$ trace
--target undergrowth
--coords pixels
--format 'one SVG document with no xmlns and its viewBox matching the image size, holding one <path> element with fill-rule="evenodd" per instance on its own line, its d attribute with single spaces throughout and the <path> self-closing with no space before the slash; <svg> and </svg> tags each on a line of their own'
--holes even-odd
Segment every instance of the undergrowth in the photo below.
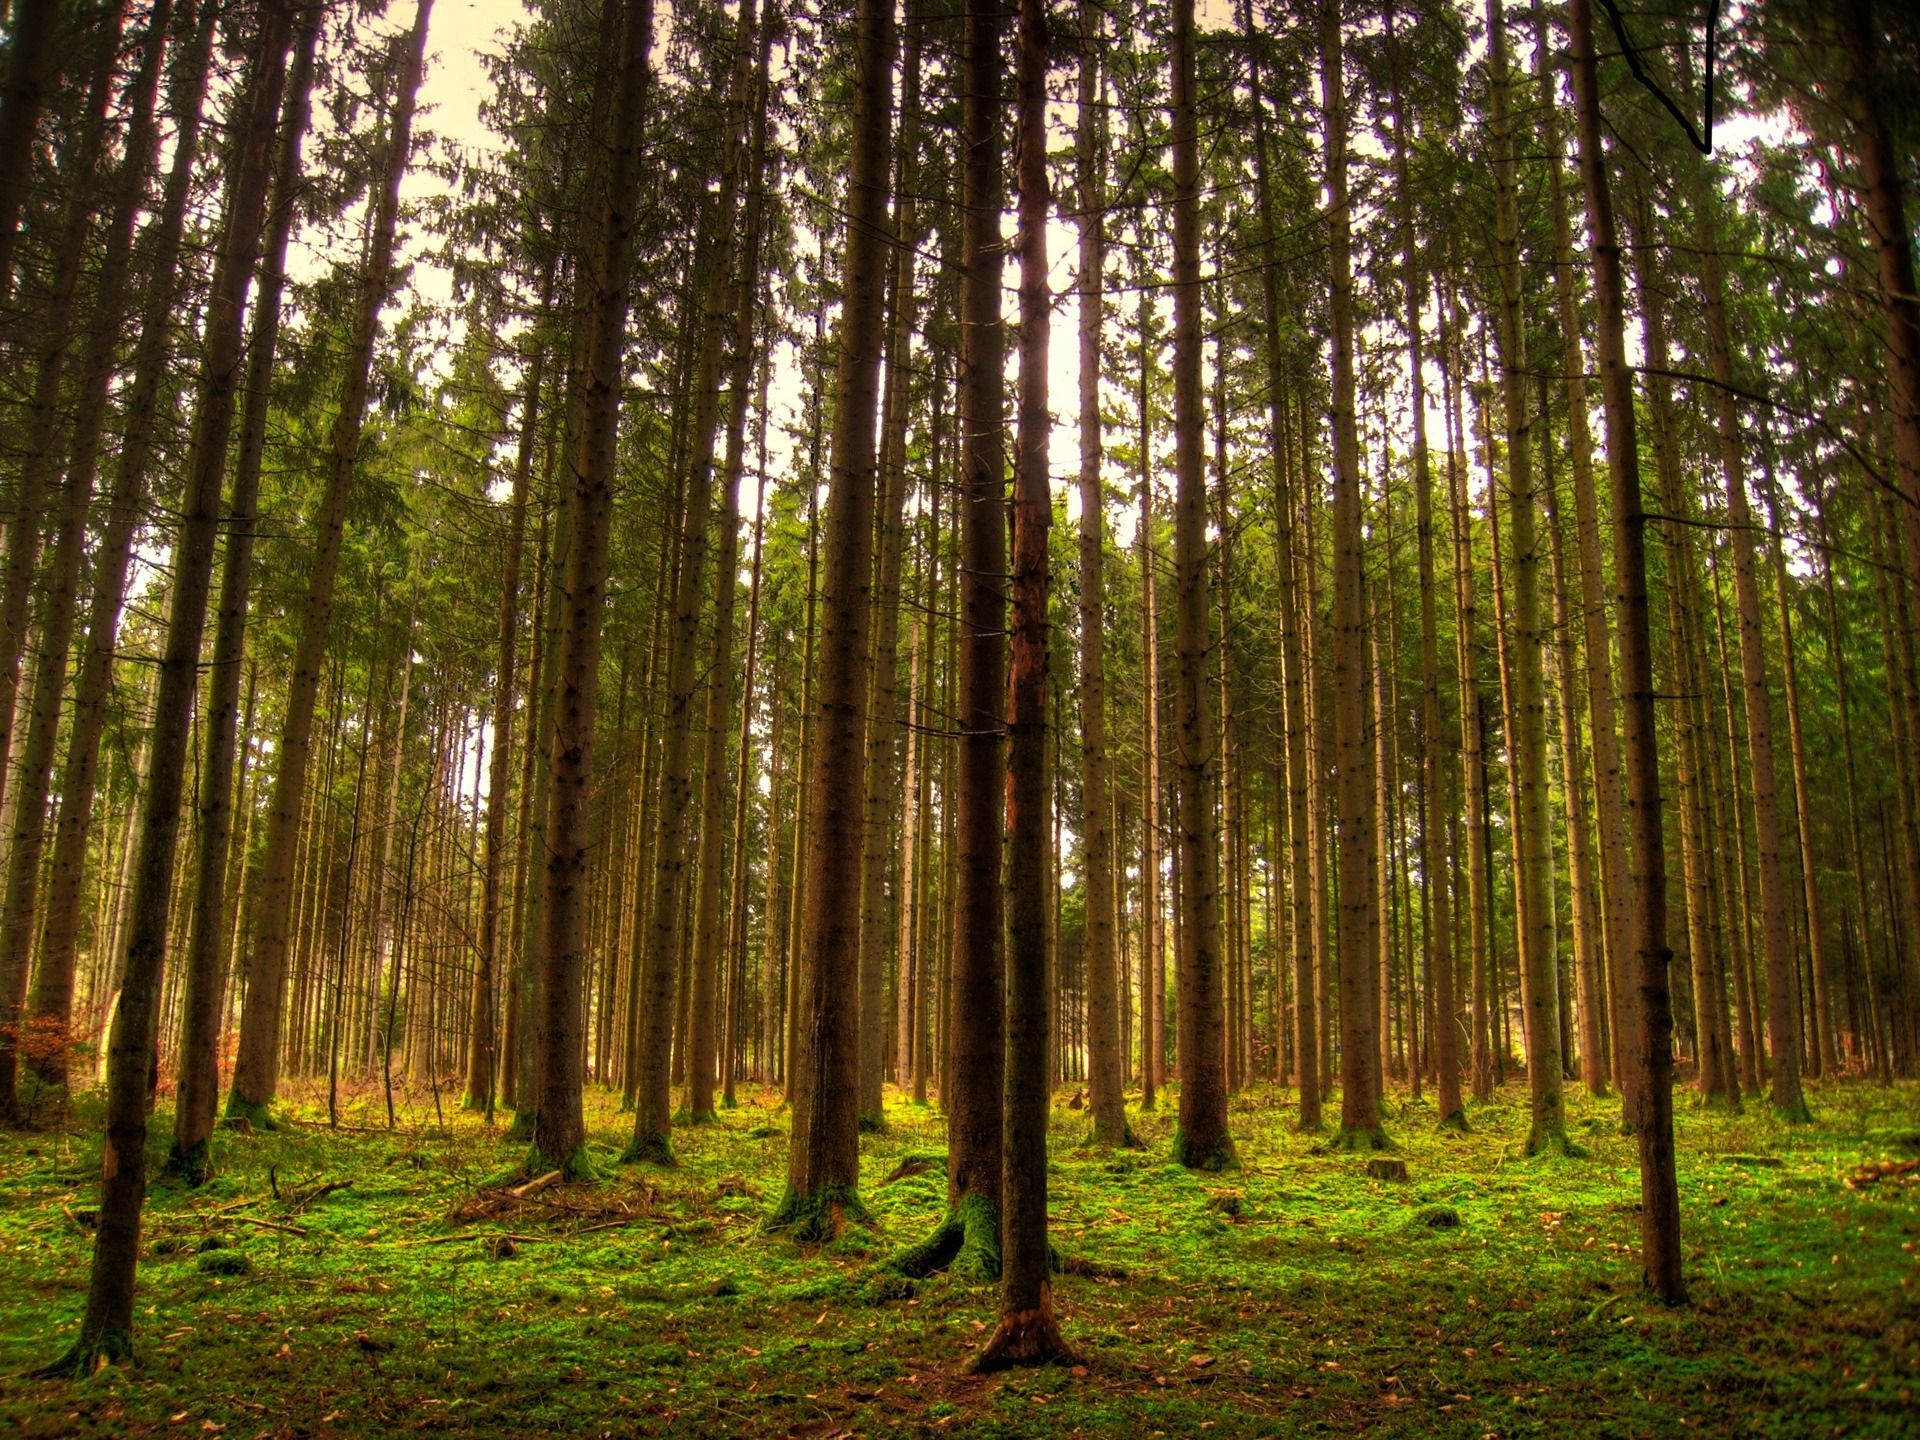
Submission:
<svg viewBox="0 0 1920 1440">
<path fill-rule="evenodd" d="M 787 1117 L 769 1092 L 673 1136 L 678 1168 L 623 1166 L 616 1099 L 589 1097 L 591 1183 L 526 1183 L 523 1142 L 471 1115 L 420 1109 L 390 1133 L 377 1094 L 350 1105 L 329 1131 L 323 1105 L 294 1099 L 282 1130 L 217 1135 L 214 1178 L 195 1191 L 160 1175 L 171 1116 L 156 1114 L 133 1365 L 74 1382 L 23 1378 L 66 1348 L 85 1300 L 98 1148 L 98 1097 L 76 1100 L 70 1130 L 0 1136 L 0 1434 L 75 1435 L 377 1436 L 415 1429 L 486 1435 L 1085 1434 L 1912 1435 L 1920 1366 L 1920 1183 L 1855 1176 L 1862 1164 L 1920 1155 L 1920 1087 L 1818 1086 L 1813 1125 L 1784 1125 L 1758 1102 L 1737 1116 L 1679 1105 L 1680 1178 L 1691 1306 L 1670 1312 L 1639 1293 L 1633 1140 L 1618 1136 L 1618 1105 L 1570 1097 L 1568 1127 L 1585 1156 L 1527 1158 L 1524 1094 L 1469 1106 L 1470 1132 L 1439 1131 L 1429 1102 L 1390 1102 L 1383 1119 L 1406 1180 L 1370 1177 L 1367 1159 L 1294 1132 L 1284 1091 L 1236 1096 L 1231 1117 L 1239 1169 L 1198 1175 L 1171 1163 L 1171 1111 L 1130 1115 L 1145 1151 L 1087 1147 L 1083 1114 L 1056 1111 L 1050 1163 L 1056 1306 L 1077 1367 L 986 1377 L 964 1373 L 996 1321 L 998 1290 L 961 1271 L 906 1277 L 888 1263 L 947 1216 L 941 1113 L 890 1093 L 884 1130 L 863 1137 L 860 1200 L 871 1220 L 816 1246 L 763 1230 L 784 1191 Z"/>
</svg>

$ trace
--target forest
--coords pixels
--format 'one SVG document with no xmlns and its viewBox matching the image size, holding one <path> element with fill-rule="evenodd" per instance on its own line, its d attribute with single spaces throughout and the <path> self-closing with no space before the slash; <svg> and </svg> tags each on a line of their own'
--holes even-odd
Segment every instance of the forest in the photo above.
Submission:
<svg viewBox="0 0 1920 1440">
<path fill-rule="evenodd" d="M 1920 1359 L 1920 10 L 1882 0 L 398 0 L 0 0 L 0 1428 L 22 1436 L 1914 1435 Z"/>
</svg>

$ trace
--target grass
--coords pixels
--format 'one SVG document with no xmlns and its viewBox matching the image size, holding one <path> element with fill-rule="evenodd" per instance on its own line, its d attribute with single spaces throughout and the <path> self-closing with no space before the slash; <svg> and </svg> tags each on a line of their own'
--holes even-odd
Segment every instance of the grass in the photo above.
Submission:
<svg viewBox="0 0 1920 1440">
<path fill-rule="evenodd" d="M 617 1165 L 631 1121 L 596 1094 L 588 1115 L 597 1183 L 553 1185 L 516 1200 L 488 1187 L 516 1168 L 524 1148 L 466 1115 L 389 1132 L 371 1094 L 329 1132 L 322 1107 L 294 1105 L 288 1130 L 217 1139 L 218 1175 L 197 1192 L 156 1181 L 144 1235 L 135 1365 L 69 1384 L 19 1378 L 63 1349 L 82 1310 L 90 1253 L 98 1102 L 82 1098 L 72 1130 L 0 1137 L 0 1433 L 18 1435 L 378 1436 L 408 1431 L 493 1435 L 1404 1435 L 1915 1435 L 1920 1369 L 1920 1184 L 1896 1178 L 1850 1188 L 1856 1166 L 1920 1153 L 1920 1088 L 1817 1087 L 1813 1126 L 1784 1126 L 1758 1102 L 1736 1117 L 1680 1105 L 1680 1177 L 1691 1305 L 1670 1312 L 1639 1293 L 1633 1143 L 1617 1135 L 1617 1106 L 1570 1097 L 1569 1128 L 1587 1157 L 1524 1159 L 1528 1112 L 1517 1090 L 1470 1108 L 1471 1133 L 1438 1133 L 1430 1102 L 1392 1104 L 1387 1125 L 1408 1180 L 1369 1179 L 1365 1160 L 1291 1131 L 1284 1093 L 1237 1096 L 1232 1121 L 1240 1169 L 1193 1175 L 1170 1162 L 1172 1107 L 1130 1117 L 1145 1151 L 1086 1149 L 1084 1113 L 1055 1112 L 1051 1170 L 1060 1323 L 1082 1366 L 984 1377 L 964 1373 L 997 1318 L 997 1291 L 954 1275 L 907 1281 L 881 1262 L 930 1233 L 945 1211 L 941 1117 L 889 1094 L 886 1131 L 864 1137 L 861 1199 L 874 1219 L 821 1248 L 761 1231 L 784 1189 L 785 1116 L 768 1093 L 674 1137 L 677 1169 Z M 169 1116 L 161 1110 L 150 1159 L 164 1159 Z"/>
</svg>

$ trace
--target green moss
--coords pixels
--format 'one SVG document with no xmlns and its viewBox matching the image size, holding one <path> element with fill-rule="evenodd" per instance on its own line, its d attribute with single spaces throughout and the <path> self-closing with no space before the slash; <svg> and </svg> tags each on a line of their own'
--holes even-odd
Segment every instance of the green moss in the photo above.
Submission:
<svg viewBox="0 0 1920 1440">
<path fill-rule="evenodd" d="M 197 1188 L 211 1178 L 213 1173 L 213 1152 L 210 1140 L 201 1140 L 184 1147 L 175 1142 L 170 1148 L 164 1170 L 165 1174 L 191 1188 Z"/>
<path fill-rule="evenodd" d="M 636 1131 L 621 1157 L 623 1163 L 639 1163 L 650 1164 L 676 1169 L 679 1163 L 668 1134 L 653 1131 L 643 1132 Z"/>
<path fill-rule="evenodd" d="M 1391 1151 L 1397 1148 L 1380 1125 L 1370 1127 L 1360 1126 L 1341 1127 L 1328 1141 L 1326 1150 L 1336 1153 L 1367 1153 Z"/>
<path fill-rule="evenodd" d="M 770 1234 L 784 1234 L 801 1243 L 824 1243 L 838 1238 L 845 1223 L 871 1224 L 871 1217 L 861 1202 L 855 1189 L 849 1186 L 824 1186 L 810 1192 L 798 1193 L 788 1186 L 779 1204 L 763 1223 L 763 1230 Z"/>
<path fill-rule="evenodd" d="M 82 1091 L 68 1133 L 0 1134 L 0 1252 L 11 1266 L 0 1310 L 0 1434 L 164 1434 L 180 1412 L 237 1435 L 319 1404 L 342 1440 L 387 1436 L 457 1394 L 449 1424 L 474 1434 L 733 1433 L 760 1440 L 824 1425 L 866 1433 L 1028 1436 L 1357 1432 L 1403 1437 L 1586 1433 L 1600 1414 L 1620 1433 L 1709 1435 L 1904 1434 L 1912 1405 L 1911 1242 L 1920 1232 L 1920 1186 L 1843 1183 L 1864 1164 L 1914 1153 L 1920 1086 L 1815 1081 L 1813 1124 L 1787 1125 L 1758 1103 L 1739 1116 L 1682 1103 L 1674 1120 L 1692 1307 L 1675 1312 L 1641 1297 L 1635 1145 L 1617 1134 L 1619 1105 L 1569 1088 L 1565 1129 L 1593 1152 L 1588 1163 L 1518 1162 L 1530 1129 L 1524 1086 L 1474 1105 L 1471 1133 L 1438 1132 L 1431 1107 L 1391 1111 L 1405 1183 L 1362 1180 L 1363 1160 L 1293 1133 L 1290 1097 L 1260 1089 L 1235 1099 L 1232 1135 L 1244 1168 L 1225 1181 L 1169 1163 L 1173 1114 L 1130 1115 L 1150 1154 L 1085 1146 L 1086 1114 L 1054 1111 L 1049 1168 L 1051 1237 L 1067 1259 L 1053 1286 L 1063 1334 L 1091 1372 L 1019 1371 L 991 1382 L 957 1380 L 997 1316 L 994 1207 L 978 1200 L 949 1215 L 942 1116 L 888 1092 L 889 1132 L 862 1141 L 862 1195 L 878 1229 L 845 1227 L 837 1244 L 765 1244 L 758 1225 L 785 1180 L 786 1126 L 772 1092 L 743 1086 L 739 1119 L 675 1132 L 680 1168 L 610 1171 L 597 1186 L 509 1200 L 478 1185 L 487 1174 L 525 1179 L 527 1148 L 471 1116 L 400 1091 L 391 1135 L 378 1086 L 342 1090 L 341 1130 L 325 1128 L 325 1089 L 290 1085 L 279 1103 L 292 1128 L 218 1146 L 221 1172 L 197 1191 L 161 1184 L 149 1196 L 135 1334 L 76 1350 L 69 1377 L 139 1347 L 143 1366 L 75 1384 L 24 1376 L 66 1346 L 86 1296 L 100 1097 Z M 587 1094 L 590 1154 L 603 1163 L 630 1134 L 613 1093 Z M 912 1236 L 937 1253 L 918 1279 L 872 1257 Z M 252 1256 L 246 1279 L 198 1274 L 193 1256 L 209 1257 Z M 151 1130 L 149 1162 L 164 1161 L 172 1120 L 163 1097 Z M 333 1181 L 352 1185 L 305 1206 L 300 1197 Z M 489 1245 L 505 1242 L 517 1258 L 491 1265 Z"/>
<path fill-rule="evenodd" d="M 1190 1170 L 1214 1173 L 1239 1168 L 1239 1162 L 1231 1136 L 1224 1135 L 1214 1144 L 1196 1143 L 1182 1128 L 1176 1127 L 1172 1144 L 1172 1154 L 1176 1162 Z"/>
<path fill-rule="evenodd" d="M 236 1094 L 230 1094 L 223 1115 L 223 1124 L 231 1128 L 249 1129 L 257 1133 L 269 1133 L 278 1131 L 284 1128 L 282 1123 L 266 1105 L 246 1101 Z"/>
</svg>

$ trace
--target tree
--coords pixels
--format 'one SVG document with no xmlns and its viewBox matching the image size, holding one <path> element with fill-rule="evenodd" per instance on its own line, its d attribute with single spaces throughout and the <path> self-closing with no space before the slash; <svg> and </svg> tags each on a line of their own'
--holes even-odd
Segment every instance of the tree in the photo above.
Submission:
<svg viewBox="0 0 1920 1440">
<path fill-rule="evenodd" d="M 1642 502 L 1632 384 L 1623 346 L 1625 303 L 1607 163 L 1601 137 L 1597 62 L 1590 0 L 1570 0 L 1567 21 L 1572 53 L 1575 128 L 1590 232 L 1607 449 L 1616 533 L 1615 618 L 1620 638 L 1629 826 L 1632 842 L 1634 976 L 1639 992 L 1639 1083 L 1633 1115 L 1640 1157 L 1643 1284 L 1667 1304 L 1683 1301 L 1678 1194 L 1673 1149 L 1671 1018 L 1666 933 L 1665 862 L 1645 560 L 1646 517 Z"/>
<path fill-rule="evenodd" d="M 875 426 L 889 229 L 886 208 L 897 32 L 890 0 L 860 0 L 854 26 L 855 115 L 829 485 L 817 740 L 811 775 L 813 830 L 809 850 L 804 1022 L 786 1192 L 768 1224 L 802 1238 L 829 1237 L 864 1212 L 858 1198 L 858 974 L 867 715 L 866 685 L 872 605 L 873 528 L 878 465 Z"/>
</svg>

